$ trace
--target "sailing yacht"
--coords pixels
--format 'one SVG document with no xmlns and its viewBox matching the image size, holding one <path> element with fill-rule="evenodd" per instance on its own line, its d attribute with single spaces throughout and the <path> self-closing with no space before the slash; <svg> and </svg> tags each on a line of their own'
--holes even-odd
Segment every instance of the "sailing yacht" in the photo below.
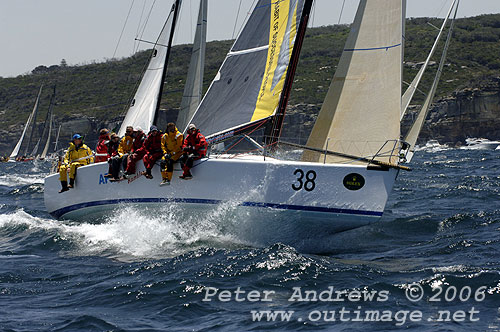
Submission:
<svg viewBox="0 0 500 332">
<path fill-rule="evenodd" d="M 125 181 L 110 183 L 104 176 L 108 171 L 105 163 L 79 167 L 76 188 L 59 195 L 58 174 L 48 176 L 45 180 L 45 202 L 48 212 L 55 217 L 81 220 L 110 215 L 115 209 L 130 206 L 159 211 L 171 205 L 191 211 L 205 213 L 219 208 L 232 210 L 237 216 L 255 217 L 280 229 L 273 241 L 289 242 L 290 237 L 308 238 L 313 241 L 319 237 L 359 227 L 380 219 L 396 178 L 401 170 L 408 170 L 401 155 L 405 145 L 400 139 L 400 119 L 402 108 L 402 71 L 405 0 L 361 0 L 337 70 L 306 146 L 283 142 L 280 138 L 285 113 L 313 0 L 287 0 L 279 1 L 259 0 L 226 57 L 203 99 L 186 124 L 194 123 L 213 145 L 233 139 L 243 140 L 260 130 L 265 132 L 267 146 L 261 146 L 259 153 L 229 154 L 227 148 L 220 154 L 199 160 L 192 169 L 194 180 L 174 180 L 170 186 L 159 187 L 160 171 L 156 166 L 152 173 L 158 184 L 140 175 L 144 168 L 139 162 L 136 176 Z M 119 133 L 128 125 L 148 128 L 153 123 L 162 81 L 148 71 L 145 75 Z M 290 161 L 273 157 L 272 148 L 279 144 L 287 144 L 304 150 L 301 160 Z M 168 53 L 170 43 L 162 39 L 163 32 L 152 54 Z M 176 14 L 181 1 L 177 1 L 165 27 L 173 34 Z M 302 227 L 302 233 L 284 231 Z M 178 168 L 174 173 L 180 175 Z"/>
<path fill-rule="evenodd" d="M 8 162 L 22 161 L 26 161 L 34 159 L 32 158 L 25 158 L 30 145 L 33 133 L 35 126 L 37 113 L 39 108 L 39 104 L 41 93 L 42 93 L 43 85 L 42 85 L 39 90 L 33 109 L 25 125 L 22 133 L 20 138 L 9 157 Z M 29 142 L 26 147 L 22 156 L 19 155 L 25 136 L 27 131 L 30 126 L 32 126 L 31 134 L 30 135 Z"/>
</svg>

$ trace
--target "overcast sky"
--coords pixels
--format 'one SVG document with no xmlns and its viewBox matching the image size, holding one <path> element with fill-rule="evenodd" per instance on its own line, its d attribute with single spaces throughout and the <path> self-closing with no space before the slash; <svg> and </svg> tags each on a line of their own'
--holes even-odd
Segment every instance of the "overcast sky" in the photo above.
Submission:
<svg viewBox="0 0 500 332">
<path fill-rule="evenodd" d="M 59 64 L 63 58 L 71 65 L 87 63 L 94 61 L 100 62 L 110 58 L 130 56 L 137 48 L 137 43 L 133 40 L 143 29 L 139 24 L 143 22 L 153 7 L 146 28 L 142 34 L 143 39 L 154 41 L 174 0 L 0 0 L 0 76 L 7 77 L 27 73 L 37 66 Z M 255 0 L 209 0 L 208 40 L 217 40 L 230 39 L 237 33 Z M 196 20 L 199 0 L 183 0 L 179 28 L 174 44 L 191 43 L 194 33 L 193 25 Z M 453 0 L 408 0 L 407 17 L 442 17 Z M 316 0 L 311 22 L 315 26 L 336 24 L 339 18 L 343 0 Z M 459 12 L 459 17 L 468 17 L 481 14 L 500 13 L 500 0 L 462 0 Z M 345 0 L 345 6 L 340 23 L 352 23 L 359 0 Z M 130 15 L 119 43 L 118 41 L 130 9 Z M 147 44 L 141 43 L 140 49 L 149 48 Z"/>
</svg>

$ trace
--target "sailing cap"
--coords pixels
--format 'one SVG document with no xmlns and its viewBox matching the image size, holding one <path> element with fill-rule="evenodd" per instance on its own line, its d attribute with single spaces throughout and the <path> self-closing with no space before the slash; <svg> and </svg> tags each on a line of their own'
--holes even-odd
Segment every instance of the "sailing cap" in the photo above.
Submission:
<svg viewBox="0 0 500 332">
<path fill-rule="evenodd" d="M 195 125 L 196 124 L 189 124 L 188 129 L 189 130 L 193 130 L 197 129 Z"/>
<path fill-rule="evenodd" d="M 73 140 L 77 139 L 81 139 L 83 137 L 79 134 L 78 133 L 74 134 L 72 138 Z"/>
<path fill-rule="evenodd" d="M 158 131 L 158 128 L 154 125 L 153 124 L 150 128 L 150 132 L 154 131 Z"/>
<path fill-rule="evenodd" d="M 142 132 L 143 132 L 143 129 L 139 126 L 135 128 L 135 131 Z"/>
</svg>

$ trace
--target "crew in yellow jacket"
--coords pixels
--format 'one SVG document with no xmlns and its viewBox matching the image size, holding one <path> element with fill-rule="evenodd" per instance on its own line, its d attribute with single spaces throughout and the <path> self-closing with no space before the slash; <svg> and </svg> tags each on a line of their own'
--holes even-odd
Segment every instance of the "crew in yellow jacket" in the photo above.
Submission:
<svg viewBox="0 0 500 332">
<path fill-rule="evenodd" d="M 82 136 L 78 134 L 73 135 L 73 140 L 70 144 L 69 149 L 68 149 L 64 158 L 63 163 L 60 167 L 59 171 L 61 184 L 62 188 L 59 193 L 61 193 L 69 190 L 69 188 L 73 188 L 76 175 L 76 171 L 78 167 L 82 166 L 87 165 L 93 162 L 93 154 L 90 148 L 82 143 Z M 67 173 L 69 167 L 69 186 L 67 180 Z"/>
<path fill-rule="evenodd" d="M 162 148 L 164 156 L 161 161 L 161 167 L 162 181 L 159 185 L 165 185 L 169 184 L 172 178 L 173 172 L 173 165 L 182 155 L 183 138 L 183 134 L 178 131 L 175 124 L 171 122 L 172 123 L 168 123 L 166 133 L 162 136 L 161 143 Z"/>
</svg>

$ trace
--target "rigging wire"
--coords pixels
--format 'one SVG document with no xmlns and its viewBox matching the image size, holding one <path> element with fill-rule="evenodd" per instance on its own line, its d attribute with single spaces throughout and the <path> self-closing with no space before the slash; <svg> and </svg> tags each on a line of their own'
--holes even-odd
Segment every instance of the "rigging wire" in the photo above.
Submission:
<svg viewBox="0 0 500 332">
<path fill-rule="evenodd" d="M 122 37 L 126 26 L 131 12 L 134 4 L 135 0 L 133 0 L 131 1 L 131 5 L 130 7 L 125 21 L 121 32 L 116 46 L 112 57 L 114 59 L 118 48 Z"/>
<path fill-rule="evenodd" d="M 445 6 L 448 2 L 450 0 L 444 0 L 443 3 L 442 7 L 440 9 L 436 15 L 434 16 L 437 17 L 441 14 L 441 13 Z"/>
<path fill-rule="evenodd" d="M 338 24 L 340 24 L 344 8 L 345 4 L 345 1 L 347 0 L 343 0 L 343 1 L 340 14 L 339 17 Z"/>
<path fill-rule="evenodd" d="M 152 12 L 156 2 L 156 0 L 154 0 L 149 11 L 147 16 L 144 22 L 142 30 L 140 37 L 140 39 L 143 39 L 143 36 L 146 29 L 146 27 Z M 138 51 L 140 43 L 138 43 L 136 48 L 134 52 L 135 53 Z"/>
<path fill-rule="evenodd" d="M 239 16 L 241 6 L 242 2 L 242 0 L 240 0 L 238 8 L 236 17 L 235 22 L 233 29 L 232 35 L 231 39 L 234 39 L 234 34 L 236 29 L 237 23 Z"/>
<path fill-rule="evenodd" d="M 254 0 L 251 5 L 244 20 L 243 21 L 241 26 L 236 36 L 236 38 L 237 38 L 246 24 L 247 22 L 247 21 L 252 13 L 252 8 L 254 8 L 257 0 Z"/>
<path fill-rule="evenodd" d="M 140 17 L 137 28 L 136 35 L 136 39 L 140 38 L 139 37 L 139 34 L 142 21 L 142 20 L 144 13 L 146 5 L 146 0 L 144 0 L 143 3 L 142 9 Z M 139 43 L 138 41 L 134 41 L 133 53 L 135 53 L 135 49 L 136 49 L 138 43 Z"/>
</svg>

